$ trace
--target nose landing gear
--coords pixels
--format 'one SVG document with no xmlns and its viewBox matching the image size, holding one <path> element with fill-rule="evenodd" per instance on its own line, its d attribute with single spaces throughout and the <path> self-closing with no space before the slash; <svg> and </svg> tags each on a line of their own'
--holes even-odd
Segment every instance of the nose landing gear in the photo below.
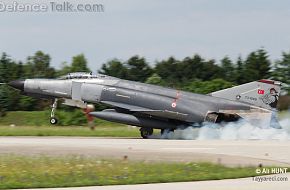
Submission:
<svg viewBox="0 0 290 190">
<path fill-rule="evenodd" d="M 57 103 L 58 99 L 57 98 L 53 101 L 55 102 L 52 104 L 51 114 L 50 118 L 50 122 L 52 125 L 56 125 L 58 122 L 57 118 L 55 116 L 55 111 L 57 107 Z"/>
</svg>

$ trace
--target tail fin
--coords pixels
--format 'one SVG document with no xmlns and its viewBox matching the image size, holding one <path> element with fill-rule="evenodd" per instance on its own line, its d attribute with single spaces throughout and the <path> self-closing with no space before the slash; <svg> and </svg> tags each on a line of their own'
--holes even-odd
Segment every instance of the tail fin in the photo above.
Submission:
<svg viewBox="0 0 290 190">
<path fill-rule="evenodd" d="M 277 103 L 279 98 L 279 96 L 281 89 L 281 83 L 282 82 L 265 79 L 260 80 L 252 82 L 241 85 L 226 89 L 214 92 L 210 94 L 210 95 L 231 100 L 239 101 L 251 104 L 259 107 L 264 108 L 271 110 L 275 109 L 277 107 Z"/>
</svg>

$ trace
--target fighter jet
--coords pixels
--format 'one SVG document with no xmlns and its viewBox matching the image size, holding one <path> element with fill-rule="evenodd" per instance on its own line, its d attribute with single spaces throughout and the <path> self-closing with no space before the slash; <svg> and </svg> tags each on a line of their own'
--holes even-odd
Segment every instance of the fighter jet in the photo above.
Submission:
<svg viewBox="0 0 290 190">
<path fill-rule="evenodd" d="M 34 79 L 18 80 L 10 82 L 9 85 L 19 90 L 25 95 L 38 98 L 53 99 L 50 121 L 51 124 L 56 124 L 57 120 L 55 116 L 55 111 L 58 100 L 63 100 L 63 104 L 84 108 L 90 103 L 101 103 L 111 106 L 111 109 L 89 113 L 94 117 L 106 120 L 140 127 L 140 133 L 143 138 L 147 138 L 153 133 L 153 129 L 160 129 L 162 134 L 166 130 L 173 131 L 181 126 L 196 126 L 205 122 L 219 123 L 236 121 L 242 118 L 253 122 L 271 120 L 271 112 L 276 108 L 281 86 L 281 82 L 264 79 L 218 91 L 205 95 L 192 93 L 143 83 L 125 80 L 109 76 L 78 72 L 79 73 L 71 73 L 56 79 Z"/>
</svg>

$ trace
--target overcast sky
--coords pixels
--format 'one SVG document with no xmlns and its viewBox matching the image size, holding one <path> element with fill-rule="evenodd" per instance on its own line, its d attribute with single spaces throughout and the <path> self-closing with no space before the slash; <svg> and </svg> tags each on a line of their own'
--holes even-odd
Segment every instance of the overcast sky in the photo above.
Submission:
<svg viewBox="0 0 290 190">
<path fill-rule="evenodd" d="M 84 53 L 89 62 L 89 66 L 95 71 L 105 62 L 114 58 L 125 60 L 134 55 L 144 56 L 152 64 L 157 60 L 173 56 L 180 59 L 198 53 L 205 57 L 218 60 L 227 55 L 234 59 L 241 55 L 245 57 L 248 53 L 261 47 L 265 48 L 269 53 L 272 60 L 278 59 L 283 51 L 290 51 L 290 0 L 185 0 L 181 1 L 175 0 L 104 0 L 100 1 L 82 0 L 83 3 L 102 3 L 105 8 L 105 13 L 14 13 L 0 12 L 0 52 L 6 52 L 15 60 L 25 60 L 28 55 L 32 55 L 39 49 L 52 56 L 52 65 L 58 67 L 64 62 L 70 62 L 72 57 L 77 54 Z M 32 1 L 19 1 L 23 3 Z"/>
</svg>

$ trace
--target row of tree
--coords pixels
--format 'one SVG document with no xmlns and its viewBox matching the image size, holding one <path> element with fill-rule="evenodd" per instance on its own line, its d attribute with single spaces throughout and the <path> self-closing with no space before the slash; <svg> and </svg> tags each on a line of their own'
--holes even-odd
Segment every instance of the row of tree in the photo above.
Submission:
<svg viewBox="0 0 290 190">
<path fill-rule="evenodd" d="M 169 57 L 168 59 L 159 61 L 152 67 L 148 63 L 144 57 L 134 56 L 124 62 L 117 59 L 112 60 L 107 63 L 103 64 L 101 68 L 98 72 L 104 74 L 114 76 L 125 79 L 143 82 L 176 88 L 189 90 L 193 92 L 206 93 L 233 85 L 237 85 L 261 79 L 271 79 L 278 80 L 286 84 L 290 84 L 290 52 L 288 53 L 282 52 L 282 59 L 272 62 L 269 58 L 268 53 L 263 49 L 259 49 L 256 51 L 252 52 L 244 59 L 239 56 L 235 62 L 226 56 L 219 63 L 212 59 L 207 60 L 197 54 L 196 54 L 191 57 L 187 57 L 182 60 L 178 60 L 173 57 Z M 284 90 L 289 93 L 290 88 L 285 86 Z M 207 87 L 211 85 L 211 89 Z"/>
<path fill-rule="evenodd" d="M 153 65 L 148 63 L 144 57 L 134 56 L 125 61 L 114 59 L 104 63 L 98 72 L 104 74 L 124 79 L 137 81 L 171 87 L 199 93 L 207 93 L 232 86 L 248 82 L 265 78 L 269 78 L 281 81 L 290 85 L 290 53 L 282 53 L 281 59 L 273 62 L 269 59 L 268 53 L 263 48 L 256 51 L 252 52 L 245 58 L 239 57 L 234 61 L 227 56 L 218 62 L 212 59 L 206 59 L 197 54 L 180 60 L 171 57 L 157 62 Z M 6 83 L 15 79 L 36 78 L 54 78 L 72 72 L 78 72 L 83 71 L 88 72 L 92 71 L 88 67 L 86 57 L 82 54 L 73 57 L 71 63 L 63 63 L 61 69 L 57 70 L 50 65 L 52 57 L 39 50 L 33 56 L 29 56 L 25 62 L 14 60 L 5 53 L 2 53 L 0 60 L 0 83 Z M 0 85 L 0 114 L 8 110 L 41 110 L 48 106 L 48 102 L 22 96 L 16 91 L 5 85 Z M 290 94 L 290 88 L 286 87 L 285 92 Z"/>
<path fill-rule="evenodd" d="M 18 79 L 35 78 L 52 78 L 72 72 L 83 71 L 90 71 L 87 65 L 87 60 L 83 54 L 78 55 L 72 58 L 72 64 L 63 63 L 61 70 L 57 70 L 50 65 L 51 61 L 51 57 L 47 54 L 43 53 L 42 51 L 38 51 L 32 56 L 28 57 L 25 63 L 15 61 L 5 53 L 2 53 L 0 60 L 0 83 L 7 83 L 10 81 Z M 6 85 L 1 84 L 0 89 L 0 116 L 6 112 L 4 111 L 25 110 L 40 110 L 44 109 L 49 106 L 50 102 L 42 100 L 38 100 L 27 96 L 23 96 L 17 91 Z"/>
</svg>

